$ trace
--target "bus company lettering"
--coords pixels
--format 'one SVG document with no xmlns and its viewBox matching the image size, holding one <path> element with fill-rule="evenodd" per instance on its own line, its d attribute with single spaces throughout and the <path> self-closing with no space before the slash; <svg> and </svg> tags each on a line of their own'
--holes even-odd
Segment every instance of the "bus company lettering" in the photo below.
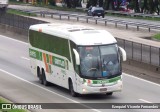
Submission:
<svg viewBox="0 0 160 112">
<path fill-rule="evenodd" d="M 104 84 L 110 82 L 107 80 L 98 80 L 97 83 L 100 84 Z"/>
<path fill-rule="evenodd" d="M 62 59 L 55 58 L 54 61 L 55 65 L 56 65 L 60 66 L 64 68 L 65 67 L 65 63 L 64 60 L 60 60 Z"/>
<path fill-rule="evenodd" d="M 30 57 L 36 58 L 36 52 L 35 51 L 30 49 L 29 56 L 30 54 Z"/>
</svg>

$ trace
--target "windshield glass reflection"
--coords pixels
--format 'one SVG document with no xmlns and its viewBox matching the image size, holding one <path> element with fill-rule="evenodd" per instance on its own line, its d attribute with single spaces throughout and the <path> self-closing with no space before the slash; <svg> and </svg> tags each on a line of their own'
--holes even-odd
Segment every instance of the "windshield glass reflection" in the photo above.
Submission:
<svg viewBox="0 0 160 112">
<path fill-rule="evenodd" d="M 121 70 L 119 58 L 118 53 L 118 48 L 116 44 L 112 45 L 100 46 L 88 46 L 78 47 L 78 49 L 80 56 L 81 64 L 80 62 L 80 67 L 81 75 L 84 76 L 94 78 L 100 78 L 113 76 L 119 74 L 120 74 Z"/>
</svg>

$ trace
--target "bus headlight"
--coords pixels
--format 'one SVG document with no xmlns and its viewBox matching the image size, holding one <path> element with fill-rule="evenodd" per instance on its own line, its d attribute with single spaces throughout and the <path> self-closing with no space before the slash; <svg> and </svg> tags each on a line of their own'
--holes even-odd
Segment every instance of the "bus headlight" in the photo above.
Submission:
<svg viewBox="0 0 160 112">
<path fill-rule="evenodd" d="M 80 80 L 79 80 L 81 84 L 84 84 L 85 83 L 84 79 L 80 78 Z"/>
</svg>

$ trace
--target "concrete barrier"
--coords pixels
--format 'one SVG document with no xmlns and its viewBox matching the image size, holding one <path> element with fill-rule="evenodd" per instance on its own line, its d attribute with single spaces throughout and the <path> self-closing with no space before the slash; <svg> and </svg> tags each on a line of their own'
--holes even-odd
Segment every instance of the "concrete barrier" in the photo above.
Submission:
<svg viewBox="0 0 160 112">
<path fill-rule="evenodd" d="M 17 28 L 12 26 L 1 24 L 0 25 L 0 34 L 5 35 L 9 37 L 13 37 L 12 38 L 27 42 L 28 42 L 28 31 L 27 31 L 23 29 Z"/>
</svg>

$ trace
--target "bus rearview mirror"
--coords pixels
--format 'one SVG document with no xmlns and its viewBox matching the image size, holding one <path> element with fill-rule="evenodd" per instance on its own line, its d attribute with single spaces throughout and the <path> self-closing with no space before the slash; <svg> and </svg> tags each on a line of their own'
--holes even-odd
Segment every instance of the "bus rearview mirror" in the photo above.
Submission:
<svg viewBox="0 0 160 112">
<path fill-rule="evenodd" d="M 80 59 L 79 54 L 76 49 L 73 49 L 73 51 L 75 55 L 75 60 L 77 65 L 80 65 Z"/>
<path fill-rule="evenodd" d="M 127 60 L 127 57 L 126 52 L 123 48 L 119 47 L 119 49 L 122 55 L 122 60 L 125 61 Z"/>
</svg>

